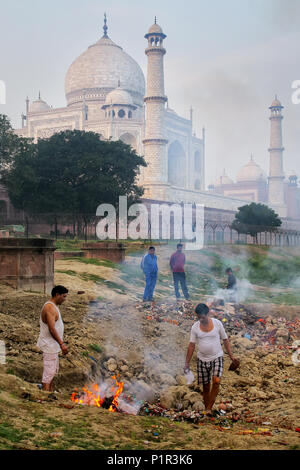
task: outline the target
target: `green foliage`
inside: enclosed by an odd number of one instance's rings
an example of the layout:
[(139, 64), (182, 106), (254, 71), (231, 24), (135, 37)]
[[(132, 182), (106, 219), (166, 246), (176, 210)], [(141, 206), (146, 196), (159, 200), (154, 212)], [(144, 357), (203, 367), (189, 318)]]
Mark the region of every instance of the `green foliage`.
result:
[(109, 260), (103, 259), (90, 258), (76, 257), (71, 257), (69, 258), (65, 258), (66, 262), (68, 260), (76, 261), (85, 264), (89, 264), (93, 265), (106, 267), (111, 268), (118, 268), (118, 267), (117, 263), (114, 262)]
[(0, 172), (7, 168), (11, 162), (13, 155), (15, 155), (18, 149), (19, 138), (14, 133), (10, 121), (6, 115), (0, 114)]
[(2, 422), (4, 423), (0, 423), (0, 438), (6, 439), (6, 440), (10, 442), (15, 443), (19, 442), (26, 437), (31, 437), (32, 435), (31, 433), (27, 433), (16, 429), (8, 423), (6, 422)]
[[(74, 239), (70, 240), (71, 239), (60, 240), (56, 240), (55, 242), (55, 246), (58, 251), (80, 251), (83, 243), (84, 243), (84, 241), (78, 240), (76, 236)], [(76, 241), (75, 239), (76, 237)]]
[(274, 210), (263, 204), (251, 203), (251, 204), (239, 207), (234, 220), (231, 226), (231, 228), (237, 231), (238, 233), (249, 234), (257, 239), (257, 234), (263, 232), (269, 232), (274, 230), (282, 225), (282, 222), (277, 215)]
[(103, 352), (103, 348), (100, 346), (96, 344), (90, 344), (88, 345), (91, 350), (97, 352), (97, 353), (101, 353)]
[(290, 282), (299, 276), (300, 268), (300, 257), (295, 257), (287, 261), (283, 259), (275, 259), (269, 256), (267, 251), (264, 253), (255, 253), (249, 257), (248, 262), (249, 272), (248, 276), (251, 283), (270, 285), (275, 284), (279, 284), (283, 286), (289, 286)]
[(143, 189), (136, 184), (136, 180), (140, 166), (146, 166), (144, 159), (136, 154), (132, 148), (120, 141), (101, 141), (97, 133), (76, 130), (61, 132), (47, 139), (39, 139), (36, 145), (24, 139), (19, 145), (18, 158), (12, 158), (11, 167), (5, 171), (4, 182), (12, 202), (19, 209), (25, 209), (28, 214), (47, 214), (47, 220), (53, 223), (65, 217), (65, 221), (85, 225), (95, 218), (97, 207), (103, 203), (109, 203), (116, 206), (120, 195), (127, 196), (130, 203), (139, 199), (143, 193)]

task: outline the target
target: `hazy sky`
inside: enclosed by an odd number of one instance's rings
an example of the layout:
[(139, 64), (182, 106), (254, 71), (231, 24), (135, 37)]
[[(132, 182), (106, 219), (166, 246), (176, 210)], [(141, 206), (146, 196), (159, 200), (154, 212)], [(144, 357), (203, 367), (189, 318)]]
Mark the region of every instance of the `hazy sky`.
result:
[(269, 168), (269, 107), (276, 93), (285, 107), (284, 111), (283, 132), (285, 150), (284, 157), (285, 172), (296, 171), (300, 177), (300, 106), (292, 103), (292, 82), (300, 79), (300, 0), (156, 0), (51, 0), (0, 0), (0, 79), (7, 83), (7, 104), (0, 106), (0, 112), (9, 115), (14, 127), (21, 127), (20, 114), (25, 111), (25, 98), (36, 99), (40, 89), (42, 98), (54, 107), (65, 106), (64, 81), (68, 67), (78, 56), (103, 35), (103, 12), (108, 14), (109, 36), (137, 61), (146, 73), (145, 41), (144, 36), (156, 16), (167, 37), (165, 44), (167, 51), (165, 58), (166, 93), (169, 98), (169, 106), (182, 116), (188, 117), (190, 105), (194, 107), (194, 126), (197, 134), (201, 135), (202, 126), (206, 126), (206, 186), (226, 168), (229, 176), (235, 179), (238, 169), (249, 161), (251, 153), (267, 173)]

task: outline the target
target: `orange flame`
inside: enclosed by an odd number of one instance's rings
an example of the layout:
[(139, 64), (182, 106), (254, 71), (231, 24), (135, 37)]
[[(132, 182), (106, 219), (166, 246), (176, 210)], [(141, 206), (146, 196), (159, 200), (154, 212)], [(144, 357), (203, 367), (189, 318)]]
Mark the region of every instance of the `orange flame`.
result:
[[(83, 387), (82, 390), (84, 393), (79, 396), (77, 388), (71, 395), (71, 399), (74, 403), (81, 404), (93, 405), (94, 406), (101, 407), (105, 400), (105, 396), (101, 396), (101, 391), (98, 384), (93, 384), (90, 391), (87, 387)], [(115, 375), (113, 377), (116, 383), (116, 386), (112, 386), (110, 391), (114, 394), (112, 404), (109, 409), (109, 411), (114, 412), (116, 411), (118, 404), (118, 398), (122, 392), (124, 383), (118, 381)]]
[(123, 389), (124, 382), (118, 382), (118, 381), (116, 377), (117, 376), (113, 376), (113, 378), (116, 382), (117, 387), (118, 387), (114, 396), (114, 398), (112, 404), (109, 409), (109, 411), (114, 412), (116, 411), (118, 404), (118, 398), (121, 393), (122, 393)]

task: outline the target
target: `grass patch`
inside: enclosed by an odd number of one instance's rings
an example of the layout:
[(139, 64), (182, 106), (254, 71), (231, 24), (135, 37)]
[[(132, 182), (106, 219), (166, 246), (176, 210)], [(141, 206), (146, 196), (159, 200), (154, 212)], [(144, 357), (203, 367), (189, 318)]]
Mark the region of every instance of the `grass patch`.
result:
[(12, 443), (17, 443), (28, 437), (33, 437), (33, 433), (24, 432), (16, 429), (8, 423), (6, 422), (2, 422), (4, 423), (0, 423), (0, 438), (4, 439), (9, 442)]
[(81, 247), (84, 242), (83, 240), (79, 240), (76, 238), (75, 238), (71, 240), (70, 239), (60, 240), (56, 240), (55, 242), (55, 246), (58, 251), (80, 251), (81, 249)]
[(100, 353), (104, 352), (103, 351), (103, 348), (100, 346), (96, 344), (90, 344), (88, 345), (89, 349), (90, 349), (95, 352)]
[(63, 274), (66, 274), (72, 276), (78, 276), (78, 275), (75, 271), (71, 270), (55, 270), (55, 272)]
[(89, 258), (79, 257), (68, 257), (70, 258), (65, 258), (65, 260), (74, 261), (89, 265), (93, 265), (106, 267), (113, 268), (113, 269), (118, 268), (118, 263), (116, 263), (112, 261), (104, 259)]
[[(55, 272), (65, 274), (72, 276), (75, 276), (85, 281), (91, 281), (97, 284), (104, 284), (110, 289), (117, 291), (122, 294), (128, 293), (127, 292), (125, 288), (125, 287), (114, 282), (110, 281), (107, 280), (100, 276), (94, 274), (88, 273), (76, 273), (75, 271), (71, 270), (55, 270)], [(99, 300), (102, 300), (100, 296)]]

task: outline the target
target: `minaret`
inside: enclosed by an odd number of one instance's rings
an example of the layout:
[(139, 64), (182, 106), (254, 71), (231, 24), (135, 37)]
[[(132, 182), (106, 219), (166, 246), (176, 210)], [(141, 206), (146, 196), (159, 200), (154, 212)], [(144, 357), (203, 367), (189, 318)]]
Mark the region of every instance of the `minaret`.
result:
[(27, 95), (26, 102), (26, 116), (28, 116), (29, 112), (29, 99)]
[(287, 210), (284, 198), (284, 184), (283, 161), (283, 153), (284, 149), (282, 143), (282, 121), (283, 117), (281, 113), (283, 107), (275, 95), (275, 99), (270, 106), (271, 114), (270, 118), (271, 124), (271, 129), (270, 146), (269, 150), (270, 154), (270, 165), (268, 183), (268, 204), (277, 212), (280, 217), (286, 217), (287, 213)]
[(145, 51), (148, 58), (147, 79), (147, 87), (146, 96), (144, 100), (146, 104), (146, 115), (144, 147), (144, 155), (148, 166), (144, 169), (142, 182), (145, 189), (144, 196), (149, 199), (164, 200), (168, 200), (169, 195), (168, 172), (167, 145), (168, 142), (165, 135), (165, 104), (167, 101), (164, 88), (164, 56), (166, 52), (163, 46), (163, 41), (166, 37), (161, 28), (156, 22), (156, 17), (155, 22), (145, 37), (148, 41), (148, 46)]

